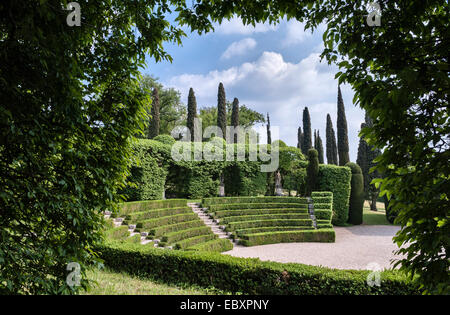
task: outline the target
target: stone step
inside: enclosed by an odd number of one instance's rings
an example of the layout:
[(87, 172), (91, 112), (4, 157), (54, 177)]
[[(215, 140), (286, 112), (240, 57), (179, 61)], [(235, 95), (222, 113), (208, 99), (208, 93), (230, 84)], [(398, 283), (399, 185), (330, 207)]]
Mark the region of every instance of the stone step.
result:
[(146, 240), (141, 240), (141, 244), (144, 245), (148, 244), (152, 242), (151, 240), (148, 240), (144, 239)]

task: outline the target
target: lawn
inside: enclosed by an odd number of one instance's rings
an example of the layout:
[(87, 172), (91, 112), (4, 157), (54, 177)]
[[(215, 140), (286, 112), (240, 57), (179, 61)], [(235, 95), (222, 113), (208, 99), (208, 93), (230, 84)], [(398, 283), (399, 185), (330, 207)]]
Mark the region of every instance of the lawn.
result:
[(393, 225), (386, 220), (385, 210), (384, 203), (380, 202), (377, 203), (377, 211), (371, 211), (370, 208), (368, 201), (365, 201), (363, 211), (363, 224), (366, 225)]
[(184, 287), (159, 283), (146, 279), (133, 276), (123, 273), (116, 273), (105, 269), (101, 270), (94, 269), (87, 272), (87, 278), (96, 282), (89, 291), (82, 294), (87, 295), (208, 295), (227, 294), (220, 290), (195, 287)]

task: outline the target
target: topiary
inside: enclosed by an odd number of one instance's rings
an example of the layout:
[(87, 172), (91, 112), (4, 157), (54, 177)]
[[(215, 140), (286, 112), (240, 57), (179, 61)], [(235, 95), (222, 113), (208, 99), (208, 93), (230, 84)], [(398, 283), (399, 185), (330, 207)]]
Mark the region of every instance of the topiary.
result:
[(274, 146), (278, 144), (279, 148), (286, 147), (287, 147), (287, 144), (281, 140), (276, 140), (272, 142), (272, 146)]
[(314, 149), (309, 149), (308, 152), (308, 160), (309, 162), (307, 168), (306, 189), (306, 196), (310, 196), (312, 191), (317, 190), (318, 183), (319, 165), (318, 155), (318, 151)]
[(153, 138), (153, 140), (160, 142), (164, 144), (171, 145), (173, 145), (176, 141), (173, 137), (169, 135), (163, 134), (164, 135), (159, 135)]
[(349, 205), (349, 212), (348, 223), (356, 225), (362, 224), (363, 220), (363, 208), (365, 199), (364, 192), (364, 181), (362, 171), (358, 164), (352, 162), (348, 162), (345, 166), (350, 168), (352, 173), (351, 182), (351, 189)]
[(220, 147), (224, 147), (226, 146), (226, 142), (223, 138), (217, 137), (212, 137), (209, 142), (214, 144), (216, 146)]

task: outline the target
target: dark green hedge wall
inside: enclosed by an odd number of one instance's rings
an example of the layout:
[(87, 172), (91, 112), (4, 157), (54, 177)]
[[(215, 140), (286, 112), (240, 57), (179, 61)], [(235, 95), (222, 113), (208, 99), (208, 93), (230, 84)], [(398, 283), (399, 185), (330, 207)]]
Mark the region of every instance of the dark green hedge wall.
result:
[(319, 191), (329, 191), (333, 193), (333, 212), (332, 223), (335, 225), (341, 226), (346, 224), (348, 220), (349, 208), (349, 201), (351, 189), (351, 168), (332, 165), (319, 165)]
[(250, 294), (283, 295), (342, 295), (371, 294), (401, 295), (420, 294), (419, 290), (406, 277), (395, 271), (385, 271), (381, 273), (381, 286), (369, 286), (366, 281), (370, 271), (344, 270), (339, 270), (299, 264), (287, 264), (271, 262), (263, 262), (257, 259), (232, 257), (227, 255), (197, 251), (184, 252), (156, 249), (135, 244), (127, 244), (111, 241), (99, 249), (100, 256), (104, 261), (105, 266), (118, 272), (125, 272), (172, 284), (182, 284), (197, 285), (205, 287), (213, 287), (230, 292)]
[(349, 213), (348, 222), (354, 225), (358, 225), (362, 224), (363, 220), (363, 210), (365, 198), (364, 189), (364, 180), (362, 172), (360, 167), (355, 163), (350, 162), (345, 165), (350, 168), (352, 172), (351, 185), (351, 192), (349, 204)]

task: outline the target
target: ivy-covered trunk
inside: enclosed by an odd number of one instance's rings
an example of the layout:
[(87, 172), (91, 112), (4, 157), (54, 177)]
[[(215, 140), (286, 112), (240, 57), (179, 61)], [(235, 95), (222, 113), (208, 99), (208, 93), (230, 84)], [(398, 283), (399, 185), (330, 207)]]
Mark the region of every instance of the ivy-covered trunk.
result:
[(278, 196), (282, 196), (282, 188), (281, 179), (281, 175), (279, 170), (277, 170), (277, 172), (275, 174), (275, 195)]
[(220, 178), (219, 191), (219, 195), (220, 197), (224, 197), (225, 195), (225, 188), (224, 179), (224, 175), (225, 174), (221, 173)]

